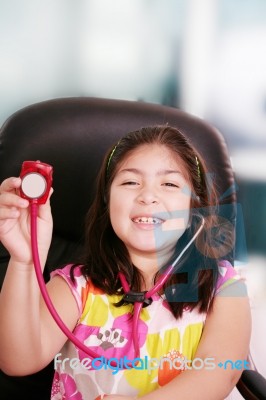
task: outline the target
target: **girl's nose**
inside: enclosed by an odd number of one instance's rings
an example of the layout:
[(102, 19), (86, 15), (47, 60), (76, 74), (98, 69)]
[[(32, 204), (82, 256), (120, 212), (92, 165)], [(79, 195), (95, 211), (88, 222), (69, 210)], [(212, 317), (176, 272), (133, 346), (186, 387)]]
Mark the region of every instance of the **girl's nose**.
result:
[(159, 199), (157, 194), (156, 194), (154, 190), (146, 188), (144, 189), (143, 187), (143, 190), (139, 193), (137, 197), (137, 201), (142, 204), (148, 205), (151, 204), (157, 204), (159, 203)]

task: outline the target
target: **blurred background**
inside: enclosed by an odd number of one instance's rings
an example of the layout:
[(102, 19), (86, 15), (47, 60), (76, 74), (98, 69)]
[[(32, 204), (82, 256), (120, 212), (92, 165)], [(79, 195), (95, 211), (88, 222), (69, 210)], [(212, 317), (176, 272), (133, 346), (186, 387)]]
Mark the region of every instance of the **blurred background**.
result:
[[(266, 0), (59, 0), (0, 0), (0, 125), (16, 110), (33, 103), (58, 97), (87, 96), (133, 100), (156, 103), (177, 107), (208, 121), (222, 132), (227, 142), (236, 176), (239, 207), (243, 213), (245, 245), (238, 249), (237, 265), (241, 273), (247, 278), (252, 302), (259, 304), (266, 299)], [(256, 333), (256, 321), (261, 321), (261, 317), (254, 317), (254, 329)], [(263, 350), (266, 359), (265, 344)]]
[(244, 213), (248, 253), (266, 257), (266, 187), (266, 0), (78, 0), (23, 0), (0, 0), (0, 125), (16, 110), (33, 103), (57, 97), (80, 96), (89, 96), (135, 100), (163, 104), (179, 108), (207, 120), (221, 130), (228, 144), (238, 183), (238, 196)]

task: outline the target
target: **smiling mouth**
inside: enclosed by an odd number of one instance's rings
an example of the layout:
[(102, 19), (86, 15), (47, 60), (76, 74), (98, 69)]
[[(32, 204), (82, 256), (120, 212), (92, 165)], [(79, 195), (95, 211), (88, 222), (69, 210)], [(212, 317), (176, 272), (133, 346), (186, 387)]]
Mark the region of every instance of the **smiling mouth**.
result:
[(162, 224), (164, 221), (162, 219), (154, 217), (136, 217), (138, 218), (133, 218), (132, 221), (138, 224), (144, 224), (155, 225)]

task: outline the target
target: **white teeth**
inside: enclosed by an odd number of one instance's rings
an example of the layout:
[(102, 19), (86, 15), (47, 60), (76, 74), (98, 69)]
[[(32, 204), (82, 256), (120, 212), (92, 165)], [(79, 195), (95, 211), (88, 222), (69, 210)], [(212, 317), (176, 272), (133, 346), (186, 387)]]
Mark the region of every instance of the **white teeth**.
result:
[(162, 220), (157, 218), (147, 217), (138, 217), (133, 219), (133, 222), (147, 224), (158, 224), (162, 222)]

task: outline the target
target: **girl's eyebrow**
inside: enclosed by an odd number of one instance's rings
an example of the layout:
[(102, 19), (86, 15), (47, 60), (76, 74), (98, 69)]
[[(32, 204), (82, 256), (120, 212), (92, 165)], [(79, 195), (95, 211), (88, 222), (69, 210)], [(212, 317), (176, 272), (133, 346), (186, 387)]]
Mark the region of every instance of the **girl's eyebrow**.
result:
[[(136, 168), (127, 168), (118, 172), (118, 174), (120, 174), (130, 172), (134, 173), (138, 175), (143, 175), (143, 171), (140, 170)], [(155, 174), (161, 176), (163, 175), (174, 174), (181, 174), (181, 171), (177, 170), (170, 170), (166, 169), (168, 170), (160, 170)]]

